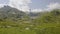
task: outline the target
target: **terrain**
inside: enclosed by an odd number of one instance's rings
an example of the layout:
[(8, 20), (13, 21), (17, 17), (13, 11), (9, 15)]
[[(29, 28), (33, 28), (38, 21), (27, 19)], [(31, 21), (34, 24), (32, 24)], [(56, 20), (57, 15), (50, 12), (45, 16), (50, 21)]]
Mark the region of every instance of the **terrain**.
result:
[[(49, 12), (48, 10), (47, 12), (40, 12), (40, 13), (30, 13), (30, 14), (27, 14), (26, 13), (15, 8), (13, 8), (8, 6), (4, 6), (4, 7), (0, 8), (0, 34), (60, 34), (60, 9), (55, 9)], [(34, 18), (35, 16), (36, 18)], [(37, 17), (36, 16), (37, 16)], [(32, 17), (32, 18), (31, 18)], [(34, 19), (33, 18), (34, 18)]]

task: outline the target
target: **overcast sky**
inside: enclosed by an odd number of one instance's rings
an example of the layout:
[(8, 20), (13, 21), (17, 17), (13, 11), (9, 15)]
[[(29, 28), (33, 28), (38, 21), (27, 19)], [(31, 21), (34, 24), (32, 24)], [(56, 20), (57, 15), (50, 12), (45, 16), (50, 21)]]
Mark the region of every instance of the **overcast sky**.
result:
[(33, 12), (39, 11), (38, 12), (45, 10), (51, 10), (56, 8), (60, 8), (60, 0), (0, 0), (0, 7), (3, 7), (4, 5), (8, 5), (12, 7), (16, 8), (20, 10), (27, 11), (29, 11), (30, 7), (31, 8)]

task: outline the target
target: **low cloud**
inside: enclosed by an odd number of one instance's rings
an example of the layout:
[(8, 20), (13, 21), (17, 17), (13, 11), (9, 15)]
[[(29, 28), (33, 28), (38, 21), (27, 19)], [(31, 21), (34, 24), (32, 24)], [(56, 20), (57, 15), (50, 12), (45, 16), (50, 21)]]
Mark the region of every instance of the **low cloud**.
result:
[(32, 12), (40, 12), (44, 10), (41, 9), (32, 9)]

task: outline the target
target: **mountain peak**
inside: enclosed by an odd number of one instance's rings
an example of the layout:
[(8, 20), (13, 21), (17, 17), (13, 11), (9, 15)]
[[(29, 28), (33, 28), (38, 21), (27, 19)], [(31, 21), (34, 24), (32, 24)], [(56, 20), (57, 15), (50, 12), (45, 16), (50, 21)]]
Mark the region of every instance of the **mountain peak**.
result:
[(12, 7), (8, 6), (3, 6), (5, 7), (0, 8), (0, 17), (1, 15), (0, 19), (1, 17), (5, 18), (4, 17), (10, 18), (9, 17), (11, 18), (12, 17), (19, 17), (19, 18), (23, 16), (24, 16), (25, 13), (24, 12)]

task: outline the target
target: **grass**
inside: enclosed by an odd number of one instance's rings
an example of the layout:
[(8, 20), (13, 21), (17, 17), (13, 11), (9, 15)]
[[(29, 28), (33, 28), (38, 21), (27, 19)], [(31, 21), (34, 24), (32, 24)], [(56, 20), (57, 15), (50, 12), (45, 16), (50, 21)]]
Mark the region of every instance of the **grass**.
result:
[[(11, 27), (11, 28), (0, 28), (0, 34), (60, 34), (60, 24), (56, 24), (56, 23), (47, 23), (47, 24), (41, 24), (41, 25), (36, 26), (35, 28), (26, 30), (25, 28), (22, 28), (22, 29), (20, 27)], [(36, 28), (36, 29), (35, 29)]]

